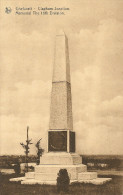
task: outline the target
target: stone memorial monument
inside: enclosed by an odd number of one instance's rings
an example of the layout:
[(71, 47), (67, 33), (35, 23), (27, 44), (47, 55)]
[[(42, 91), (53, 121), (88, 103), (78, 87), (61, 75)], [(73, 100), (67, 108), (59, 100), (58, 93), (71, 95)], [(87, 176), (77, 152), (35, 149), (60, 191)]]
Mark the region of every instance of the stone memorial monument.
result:
[(51, 101), (50, 116), (50, 120), (48, 134), (48, 138), (47, 151), (40, 159), (40, 165), (35, 165), (35, 172), (28, 172), (22, 180), (24, 180), (20, 182), (23, 184), (37, 184), (35, 183), (41, 184), (45, 183), (46, 184), (56, 184), (57, 175), (60, 169), (67, 169), (70, 178), (70, 182), (85, 182), (97, 184), (101, 184), (105, 182), (110, 180), (110, 178), (97, 178), (97, 172), (87, 172), (87, 166), (82, 163), (82, 158), (76, 152), (76, 144), (75, 133), (73, 130), (72, 106), (71, 95), (70, 67), (69, 60), (68, 40), (64, 32), (61, 31), (56, 35), (55, 54), (53, 71), (52, 86)]

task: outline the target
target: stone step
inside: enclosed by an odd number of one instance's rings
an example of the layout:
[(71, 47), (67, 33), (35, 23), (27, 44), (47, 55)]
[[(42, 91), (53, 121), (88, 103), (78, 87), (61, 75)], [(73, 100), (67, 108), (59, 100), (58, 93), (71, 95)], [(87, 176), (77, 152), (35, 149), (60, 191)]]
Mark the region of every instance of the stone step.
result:
[(40, 165), (35, 167), (35, 179), (40, 179), (45, 180), (45, 178), (49, 180), (49, 178), (53, 178), (53, 179), (55, 178), (56, 180), (57, 176), (57, 175), (60, 169), (67, 169), (69, 177), (71, 178), (69, 179), (76, 180), (78, 176), (78, 173), (86, 172), (87, 170), (87, 169), (86, 165), (81, 164), (79, 165), (70, 165), (72, 166), (66, 165), (61, 165), (63, 166), (59, 165)]
[(24, 177), (18, 177), (16, 178), (10, 178), (9, 181), (14, 182), (23, 181), (27, 179)]
[(85, 179), (87, 180), (84, 179), (78, 182), (83, 183), (90, 183), (96, 185), (101, 185), (108, 182), (112, 180), (112, 178), (98, 178), (94, 179)]
[(21, 181), (21, 184), (30, 185), (40, 184), (40, 185), (44, 184), (51, 185), (56, 185), (56, 180), (52, 181), (51, 180), (45, 181), (41, 180), (43, 181), (32, 179), (29, 179)]
[(35, 180), (46, 181), (56, 181), (57, 177), (57, 174), (51, 173), (53, 174), (47, 173), (35, 173)]
[(26, 180), (27, 179), (31, 179), (35, 178), (35, 172), (29, 172), (25, 173)]
[[(52, 185), (56, 185), (57, 183), (57, 181), (55, 180), (46, 180), (48, 181), (44, 180), (45, 181), (41, 180), (29, 179), (27, 179), (22, 181), (21, 180), (21, 184), (33, 185), (38, 184), (43, 184)], [(77, 180), (71, 180), (70, 183), (78, 182), (77, 181)]]
[(55, 153), (55, 154), (51, 152), (49, 153), (47, 153), (43, 155), (40, 159), (40, 164), (43, 165), (50, 165), (48, 164), (57, 165), (72, 165), (81, 164), (82, 162), (82, 156), (81, 158), (78, 154), (74, 153)]
[(69, 177), (71, 178), (69, 179), (73, 179), (76, 180), (78, 176), (78, 173), (85, 172), (87, 171), (87, 166), (82, 164), (78, 165), (39, 165), (35, 167), (35, 174), (39, 174), (39, 173), (43, 174), (48, 173), (49, 175), (52, 174), (50, 175), (55, 174), (56, 176), (57, 179), (57, 175), (60, 169), (67, 169)]
[(83, 172), (87, 171), (87, 166), (82, 164), (78, 164), (80, 165), (41, 165), (35, 166), (35, 172), (38, 173), (48, 173), (46, 172), (51, 173), (58, 173), (60, 169), (66, 169), (69, 171), (67, 172), (72, 172), (76, 171), (79, 172)]
[[(52, 185), (56, 185), (56, 180), (51, 180), (53, 181), (49, 180), (45, 181), (47, 180), (42, 181), (44, 180), (27, 179), (23, 179), (25, 180), (20, 180), (21, 182), (21, 184), (26, 184), (30, 185), (35, 184), (33, 185), (38, 184), (47, 184), (50, 185), (48, 184)], [(90, 183), (96, 185), (101, 185), (112, 180), (112, 178), (95, 178), (97, 179), (93, 179), (89, 180), (90, 179), (86, 180), (81, 180), (80, 183)], [(71, 180), (70, 183), (78, 182), (77, 181), (77, 180)]]
[(83, 164), (81, 164), (77, 166), (76, 167), (78, 173), (84, 172), (87, 172), (87, 166)]
[(97, 173), (95, 172), (81, 172), (83, 173), (78, 173), (78, 181), (85, 180), (89, 180), (98, 178), (97, 177)]

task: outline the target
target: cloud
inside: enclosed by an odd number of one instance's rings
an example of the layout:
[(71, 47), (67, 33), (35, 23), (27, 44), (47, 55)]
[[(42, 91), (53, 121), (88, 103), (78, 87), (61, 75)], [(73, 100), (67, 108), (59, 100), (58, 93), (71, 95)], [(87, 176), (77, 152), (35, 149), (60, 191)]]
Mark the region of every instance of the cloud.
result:
[[(49, 115), (48, 115), (50, 108), (50, 101), (51, 85), (51, 81), (43, 82), (45, 81), (38, 80), (34, 80), (31, 84), (20, 82), (15, 84), (16, 88), (16, 90), (5, 90), (1, 95), (1, 100), (0, 102), (2, 106), (1, 109), (0, 127), (1, 129), (0, 137), (1, 141), (1, 154), (9, 153), (10, 154), (14, 154), (19, 153), (23, 154), (23, 150), (20, 146), (20, 142), (25, 142), (26, 138), (26, 127), (28, 126), (30, 127), (29, 134), (30, 138), (34, 139), (33, 140), (34, 145), (31, 146), (31, 153), (36, 154), (35, 148), (34, 146), (36, 142), (40, 138), (42, 137), (42, 147), (47, 148), (46, 143), (47, 145), (47, 131), (49, 128)], [(13, 148), (11, 152), (9, 148)]]
[[(96, 22), (96, 27), (92, 28), (89, 24), (90, 28), (86, 28), (81, 25), (80, 24), (78, 30), (68, 30), (69, 40), (70, 55), (72, 83), (72, 92), (74, 127), (77, 137), (77, 148), (80, 153), (106, 153), (108, 154), (113, 153), (122, 154), (121, 143), (121, 139), (123, 135), (122, 131), (123, 101), (123, 68), (122, 63), (123, 59), (122, 55), (123, 43), (122, 35), (123, 29), (123, 25), (121, 20), (114, 19), (113, 16), (105, 19), (103, 15), (104, 20), (100, 19)], [(1, 121), (0, 123), (2, 131), (1, 135), (2, 141), (2, 153), (9, 151), (9, 148), (13, 148), (12, 153), (20, 152), (23, 153), (23, 150), (20, 151), (20, 147), (19, 142), (25, 140), (26, 130), (26, 126), (30, 125), (30, 137), (32, 137), (35, 142), (40, 136), (44, 138), (44, 146), (46, 143), (46, 138), (42, 133), (46, 134), (46, 130), (48, 129), (49, 119), (52, 68), (53, 62), (54, 44), (53, 39), (54, 25), (59, 22), (55, 21), (54, 23), (52, 33), (50, 28), (40, 31), (38, 25), (37, 30), (24, 29), (26, 23), (22, 24), (17, 28), (8, 28), (8, 26), (1, 31), (1, 45), (2, 49), (1, 54), (2, 58), (1, 79), (1, 97), (0, 101), (1, 109)], [(33, 152), (35, 151), (33, 147)]]
[(103, 116), (105, 115), (117, 117), (122, 117), (123, 115), (123, 96), (116, 96), (116, 97), (110, 100), (104, 101), (101, 106), (101, 112)]
[[(106, 20), (101, 22), (98, 29), (99, 30), (92, 34), (87, 33), (90, 42), (90, 36), (92, 41), (90, 44), (94, 42), (94, 51), (95, 53), (93, 61), (91, 58), (91, 63), (88, 62), (84, 64), (83, 59), (86, 55), (81, 56), (81, 47), (78, 46), (80, 43), (81, 37), (79, 33), (78, 37), (75, 34), (76, 40), (79, 36), (79, 39), (75, 55), (78, 56), (78, 60), (73, 58), (72, 62), (78, 67), (72, 72), (72, 82), (73, 104), (74, 126), (77, 136), (77, 148), (80, 153), (91, 154), (89, 153), (97, 154), (102, 153), (111, 154), (109, 153), (121, 154), (122, 150), (121, 148), (123, 136), (122, 130), (123, 100), (123, 83), (122, 74), (123, 70), (122, 63), (122, 53), (121, 53), (123, 42), (122, 38), (120, 39), (122, 31), (123, 33), (122, 23), (115, 20)], [(86, 50), (87, 41), (81, 43), (82, 47)], [(80, 71), (80, 64), (83, 71)], [(86, 35), (84, 40), (87, 40)]]
[(11, 114), (22, 117), (27, 116), (33, 113), (42, 113), (42, 116), (47, 115), (49, 107), (48, 109), (48, 107), (50, 103), (50, 99), (51, 85), (51, 81), (43, 82), (45, 81), (38, 80), (34, 80), (31, 84), (27, 84), (23, 82), (20, 82), (15, 84), (16, 90), (2, 90), (1, 96), (1, 100), (0, 102), (2, 106), (1, 107), (1, 114)]
[(23, 149), (20, 145), (20, 141), (21, 142), (25, 143), (26, 137), (26, 129), (28, 125), (29, 127), (29, 138), (32, 138), (33, 145), (31, 145), (31, 151), (30, 149), (31, 154), (36, 154), (36, 150), (35, 145), (37, 141), (42, 137), (41, 146), (46, 149), (47, 141), (46, 143), (47, 138), (47, 134), (49, 118), (45, 117), (42, 117), (38, 114), (31, 114), (30, 116), (26, 117), (23, 118), (12, 115), (4, 116), (6, 115), (1, 116), (1, 125), (0, 125), (2, 130), (0, 134), (1, 142), (1, 154), (23, 154)]
[[(77, 151), (82, 154), (117, 154), (122, 154), (121, 149), (122, 149), (121, 145), (122, 147), (123, 132), (118, 132), (117, 134), (117, 130), (116, 128), (115, 132), (111, 132), (109, 128), (107, 126), (103, 125), (99, 125), (97, 126), (88, 128), (88, 131), (81, 128), (81, 133), (79, 130), (78, 132), (78, 127), (76, 131), (78, 135), (77, 136)], [(86, 137), (85, 135), (84, 137), (81, 135), (85, 134), (84, 131), (86, 131)]]
[[(3, 87), (9, 89), (7, 88), (15, 89), (15, 84), (18, 82), (22, 82), (29, 83), (35, 80), (41, 80), (46, 81), (49, 79), (51, 79), (53, 59), (53, 51), (54, 53), (53, 46), (53, 38), (49, 35), (51, 34), (44, 34), (34, 31), (30, 34), (25, 34), (19, 31), (19, 29), (15, 29), (10, 28), (10, 30), (6, 32), (6, 29), (2, 30), (1, 35), (1, 57), (2, 55), (1, 62), (2, 64), (0, 74), (1, 74), (0, 81)], [(6, 37), (6, 42), (4, 38), (4, 37)], [(46, 57), (48, 54), (48, 58)]]

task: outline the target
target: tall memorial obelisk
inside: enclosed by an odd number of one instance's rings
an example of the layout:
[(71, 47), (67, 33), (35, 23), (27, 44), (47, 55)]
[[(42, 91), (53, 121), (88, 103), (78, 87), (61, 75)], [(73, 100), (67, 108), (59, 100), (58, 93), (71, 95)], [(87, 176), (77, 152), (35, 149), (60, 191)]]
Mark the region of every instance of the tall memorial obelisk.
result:
[(51, 100), (50, 113), (50, 118), (48, 134), (48, 143), (47, 152), (40, 160), (40, 164), (45, 163), (49, 163), (53, 165), (61, 165), (75, 163), (81, 163), (82, 161), (81, 157), (75, 153), (75, 133), (73, 130), (72, 106), (71, 95), (70, 69), (69, 58), (68, 42), (67, 38), (65, 34), (61, 29), (56, 36), (55, 44), (54, 61), (53, 71), (52, 84)]
[(68, 41), (66, 36), (64, 32), (60, 31), (56, 36), (55, 53), (53, 72), (52, 85), (51, 103), (50, 114), (50, 122), (48, 136), (48, 152), (54, 151), (55, 152), (75, 152), (75, 133), (71, 130), (73, 130), (72, 107), (71, 96), (71, 92), (70, 71), (69, 59), (68, 46)]
[(60, 169), (67, 169), (70, 178), (70, 182), (78, 181), (81, 182), (88, 182), (97, 184), (101, 184), (104, 182), (109, 180), (109, 178), (97, 178), (97, 172), (87, 172), (87, 166), (82, 164), (82, 159), (79, 155), (75, 153), (75, 133), (73, 130), (72, 107), (71, 94), (70, 69), (69, 58), (68, 45), (68, 41), (66, 36), (63, 31), (58, 31), (60, 32), (56, 35), (55, 52), (52, 83), (51, 103), (50, 114), (50, 121), (48, 133), (48, 138), (47, 151), (40, 159), (40, 165), (35, 166), (35, 172), (30, 172), (26, 173), (25, 177), (21, 183), (24, 184), (37, 184), (35, 183), (41, 184), (45, 183), (46, 184), (56, 184), (57, 175)]

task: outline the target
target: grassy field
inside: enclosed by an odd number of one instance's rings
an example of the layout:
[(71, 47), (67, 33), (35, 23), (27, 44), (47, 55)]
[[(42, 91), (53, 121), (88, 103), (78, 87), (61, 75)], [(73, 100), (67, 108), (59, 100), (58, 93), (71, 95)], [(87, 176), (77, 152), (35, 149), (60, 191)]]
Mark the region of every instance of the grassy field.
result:
[[(111, 169), (119, 171), (123, 171), (123, 155), (82, 155), (82, 163), (86, 165), (87, 165), (88, 170), (109, 170)], [(0, 156), (0, 168), (12, 169), (12, 164), (16, 164), (19, 159), (20, 163), (24, 163), (25, 161), (25, 156), (23, 155), (2, 155), (4, 156)], [(35, 163), (36, 161), (36, 156), (34, 155), (29, 155), (28, 162), (31, 163)]]
[[(123, 178), (122, 174), (116, 175), (113, 174), (116, 173), (122, 173), (123, 169), (123, 156), (115, 156), (117, 155), (112, 156), (106, 155), (108, 156), (103, 155), (99, 156), (100, 155), (95, 156), (91, 155), (84, 155), (83, 158), (83, 164), (86, 164), (89, 170), (98, 170), (99, 173), (102, 174), (101, 177), (108, 177), (112, 177), (112, 181), (111, 181), (106, 184), (98, 186), (91, 184), (83, 184), (77, 183), (69, 186), (69, 195), (123, 195)], [(57, 189), (56, 186), (44, 185), (21, 185), (20, 182), (9, 182), (10, 177), (11, 178), (16, 177), (18, 176), (14, 174), (5, 175), (0, 173), (0, 195), (31, 195), (35, 194), (36, 195), (58, 195)], [(25, 160), (25, 156), (17, 156), (11, 155), (13, 156), (1, 156), (0, 159), (0, 168), (10, 169), (14, 167), (11, 166), (19, 159), (21, 163), (26, 161)], [(36, 162), (36, 157), (34, 156), (30, 156), (29, 158), (29, 162)], [(109, 174), (106, 176), (106, 171), (109, 171)], [(113, 171), (115, 172), (110, 176), (112, 170)]]
[[(119, 171), (123, 171), (123, 155), (82, 155), (82, 163), (86, 165), (87, 165), (88, 170), (106, 170), (113, 169)], [(2, 155), (4, 156), (0, 156), (0, 168), (5, 168), (7, 169), (12, 168), (12, 164), (16, 164), (19, 159), (20, 163), (24, 163), (25, 161), (25, 156), (23, 155)], [(35, 163), (36, 161), (36, 156), (34, 155), (29, 155), (28, 160), (29, 163)]]
[[(55, 195), (59, 194), (57, 192), (56, 186), (44, 185), (21, 185), (20, 182), (9, 182), (9, 178), (16, 177), (16, 175), (15, 174), (7, 175), (2, 175), (1, 173), (0, 177), (1, 181), (0, 182), (0, 195), (41, 195)], [(110, 176), (112, 177), (112, 181), (111, 181), (106, 184), (97, 186), (92, 184), (81, 184), (77, 183), (69, 186), (69, 193), (65, 194), (68, 195), (68, 194), (71, 195), (123, 195), (123, 177), (119, 176)], [(105, 176), (100, 176), (103, 177), (107, 177)], [(62, 192), (61, 194), (63, 194)]]

